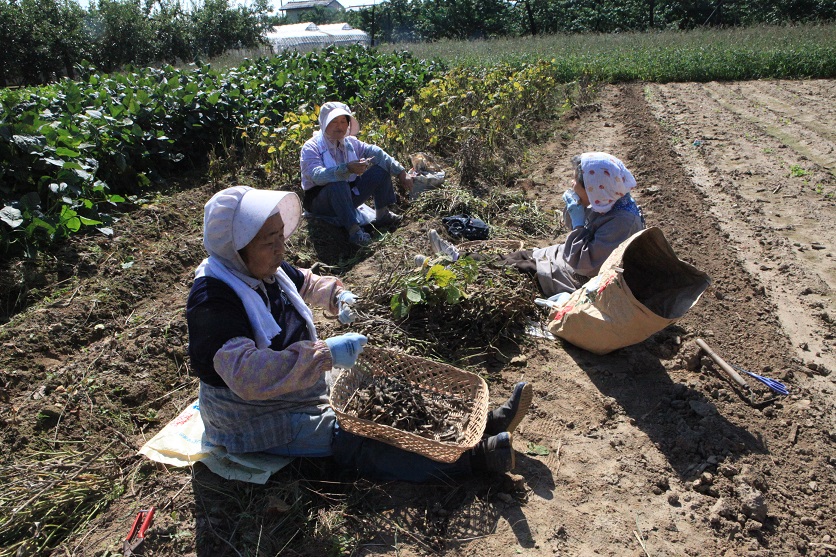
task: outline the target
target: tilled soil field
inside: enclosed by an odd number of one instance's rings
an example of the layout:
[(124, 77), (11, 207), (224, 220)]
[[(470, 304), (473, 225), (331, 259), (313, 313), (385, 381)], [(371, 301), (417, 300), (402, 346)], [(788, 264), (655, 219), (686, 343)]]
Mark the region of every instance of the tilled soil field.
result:
[[(277, 532), (302, 525), (280, 517), (302, 495), (287, 488), (317, 465), (306, 462), (285, 469), (264, 486), (223, 481), (198, 464), (193, 470), (162, 467), (136, 455), (136, 450), (197, 396), (197, 383), (188, 373), (184, 308), (193, 269), (204, 256), (200, 238), (203, 203), (227, 182), (163, 196), (119, 221), (115, 239), (74, 243), (58, 256), (47, 273), (21, 263), (8, 269), (9, 277), (24, 277), (40, 291), (23, 293), (39, 301), (0, 328), (0, 407), (5, 517), (50, 504), (82, 525), (52, 555), (117, 555), (136, 511), (154, 505), (158, 511), (144, 547), (144, 555), (472, 555), (739, 556), (836, 555), (834, 504), (836, 422), (834, 415), (836, 239), (836, 81), (761, 81), (738, 83), (605, 86), (593, 104), (575, 110), (561, 122), (553, 140), (532, 151), (516, 184), (544, 210), (560, 210), (560, 194), (570, 185), (570, 156), (589, 150), (609, 151), (624, 160), (640, 182), (636, 194), (650, 225), (660, 227), (679, 256), (711, 276), (712, 286), (685, 318), (642, 343), (601, 357), (558, 342), (535, 339), (520, 345), (518, 354), (484, 364), (493, 402), (501, 402), (515, 381), (525, 377), (536, 389), (532, 410), (514, 435), (518, 477), (473, 480), (453, 485), (364, 484), (341, 490), (320, 479), (321, 493), (364, 493), (368, 500), (328, 532), (327, 511), (318, 511), (325, 546), (272, 544)], [(695, 346), (700, 337), (731, 364), (784, 382), (791, 394), (782, 398), (746, 375), (751, 390), (740, 390)], [(388, 265), (386, 257), (372, 257), (355, 265), (343, 279), (355, 293)], [(90, 518), (73, 517), (70, 492), (86, 489), (89, 497), (114, 500)], [(426, 251), (426, 229), (439, 223), (408, 219), (396, 234)], [(18, 554), (31, 555), (42, 526), (31, 524), (32, 543)], [(534, 247), (557, 241), (544, 236), (527, 242)], [(370, 337), (370, 344), (386, 345), (386, 339)]]

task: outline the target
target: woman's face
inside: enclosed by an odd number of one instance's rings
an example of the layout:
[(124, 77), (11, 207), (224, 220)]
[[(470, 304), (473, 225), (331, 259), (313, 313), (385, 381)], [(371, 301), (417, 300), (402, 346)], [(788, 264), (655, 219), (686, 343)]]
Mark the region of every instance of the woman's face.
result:
[(283, 260), (285, 250), (284, 239), (284, 225), (280, 212), (267, 219), (257, 234), (240, 252), (242, 258), (248, 270), (254, 278), (264, 279), (275, 274)]
[(590, 203), (589, 199), (584, 187), (575, 180), (573, 180), (573, 190), (578, 196), (580, 198), (581, 204), (584, 208), (588, 207)]
[(325, 130), (325, 137), (332, 141), (340, 141), (345, 137), (350, 125), (350, 121), (348, 116), (343, 115), (335, 118), (328, 124)]

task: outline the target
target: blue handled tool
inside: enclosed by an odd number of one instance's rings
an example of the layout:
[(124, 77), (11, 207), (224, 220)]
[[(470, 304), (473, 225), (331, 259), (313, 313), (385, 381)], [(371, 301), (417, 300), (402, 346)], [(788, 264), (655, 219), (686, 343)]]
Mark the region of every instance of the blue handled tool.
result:
[(788, 395), (789, 391), (785, 385), (776, 380), (759, 375), (732, 364), (732, 367), (739, 371), (747, 374), (753, 378), (765, 384), (772, 390), (782, 395)]
[(695, 339), (696, 344), (706, 352), (734, 382), (751, 393), (751, 389), (742, 377), (737, 371), (743, 372), (766, 385), (775, 392), (785, 396), (789, 394), (788, 389), (779, 381), (764, 377), (728, 363), (711, 349), (703, 339)]

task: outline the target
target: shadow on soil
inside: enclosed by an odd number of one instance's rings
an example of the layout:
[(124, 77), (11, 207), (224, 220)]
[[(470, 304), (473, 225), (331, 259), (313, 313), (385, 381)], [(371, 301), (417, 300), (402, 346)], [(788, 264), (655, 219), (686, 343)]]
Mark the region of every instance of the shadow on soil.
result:
[[(524, 505), (528, 496), (525, 483), (515, 476), (505, 475), (415, 484), (400, 482), (375, 483), (362, 480), (345, 480), (331, 459), (296, 459), (291, 465), (273, 475), (265, 486), (225, 480), (199, 464), (195, 465), (192, 483), (195, 500), (196, 528), (195, 552), (198, 557), (247, 554), (249, 549), (258, 554), (311, 555), (341, 554), (362, 547), (364, 554), (387, 552), (401, 544), (416, 545), (429, 552), (454, 549), (473, 539), (493, 534), (501, 517), (510, 524), (521, 546), (533, 548), (534, 540), (526, 518)], [(537, 460), (518, 454), (517, 469), (537, 476), (538, 495), (550, 498), (555, 484), (548, 468)]]
[[(288, 255), (294, 255), (296, 259), (292, 262), (302, 267), (309, 268), (317, 262), (325, 267), (329, 273), (339, 272), (341, 274), (346, 272), (373, 254), (371, 250), (351, 244), (348, 240), (348, 234), (342, 227), (336, 226), (317, 218), (308, 217), (302, 219), (299, 225), (299, 229), (303, 234), (294, 234), (288, 243), (291, 247)], [(375, 239), (379, 239), (381, 235), (393, 230), (389, 228), (376, 229), (373, 225), (367, 225), (363, 228)]]
[[(646, 343), (620, 349), (601, 357), (566, 343), (565, 349), (603, 395), (612, 398), (617, 404), (605, 406), (610, 416), (622, 413), (634, 420), (636, 427), (640, 428), (663, 454), (680, 478), (687, 480), (698, 476), (707, 468), (729, 458), (735, 459), (750, 453), (763, 454), (768, 452), (762, 440), (746, 430), (730, 422), (718, 409), (718, 403), (704, 395), (698, 387), (701, 379), (697, 373), (685, 384), (673, 381), (659, 358), (648, 350)], [(715, 392), (712, 396), (724, 396)]]

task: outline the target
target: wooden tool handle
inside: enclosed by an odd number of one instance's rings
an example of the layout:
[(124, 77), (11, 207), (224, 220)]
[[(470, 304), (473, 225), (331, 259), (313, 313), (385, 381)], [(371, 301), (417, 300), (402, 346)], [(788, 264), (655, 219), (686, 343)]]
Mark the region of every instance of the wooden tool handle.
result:
[(740, 386), (748, 390), (748, 385), (741, 375), (724, 360), (711, 349), (700, 337), (695, 340), (696, 343), (725, 373)]

